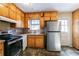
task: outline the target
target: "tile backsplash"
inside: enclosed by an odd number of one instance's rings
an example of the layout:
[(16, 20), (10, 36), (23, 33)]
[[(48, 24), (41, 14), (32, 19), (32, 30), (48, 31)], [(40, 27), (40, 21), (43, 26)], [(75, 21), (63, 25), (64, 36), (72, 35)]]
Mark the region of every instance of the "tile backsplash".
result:
[(0, 21), (0, 30), (6, 30), (10, 29), (10, 23), (2, 21)]

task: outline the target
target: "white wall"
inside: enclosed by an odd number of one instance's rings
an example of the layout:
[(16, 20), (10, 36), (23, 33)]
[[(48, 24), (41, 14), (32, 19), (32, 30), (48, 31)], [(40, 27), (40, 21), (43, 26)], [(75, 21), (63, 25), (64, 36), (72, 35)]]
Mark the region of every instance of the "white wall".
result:
[(70, 12), (63, 12), (59, 13), (59, 20), (62, 20), (67, 19), (68, 21), (68, 32), (66, 33), (61, 33), (61, 45), (64, 46), (72, 46), (72, 13)]

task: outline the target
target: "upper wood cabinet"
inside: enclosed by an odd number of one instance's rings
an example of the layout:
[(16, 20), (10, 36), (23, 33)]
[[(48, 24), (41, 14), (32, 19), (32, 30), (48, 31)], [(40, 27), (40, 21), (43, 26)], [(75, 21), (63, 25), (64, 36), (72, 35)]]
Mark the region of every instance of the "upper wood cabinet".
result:
[(44, 16), (46, 17), (57, 16), (57, 12), (55, 11), (51, 11), (53, 12), (44, 12)]
[(21, 20), (23, 18), (21, 16), (17, 14), (16, 17), (17, 20)]
[(17, 11), (16, 9), (18, 15), (22, 15), (22, 13), (17, 7)]
[(53, 16), (52, 15), (51, 20), (58, 20), (57, 16)]
[(8, 16), (9, 14), (9, 9), (3, 5), (1, 3), (0, 6), (1, 4), (0, 9), (0, 16), (10, 17)]
[(42, 18), (41, 16), (40, 21), (40, 28), (43, 29), (45, 24), (44, 21), (45, 21), (43, 16)]
[(46, 12), (44, 13), (45, 21), (52, 20), (57, 20), (58, 14), (57, 12)]
[(42, 13), (27, 13), (26, 12), (25, 17), (33, 19), (37, 19), (40, 18), (41, 14)]
[(57, 16), (58, 12), (56, 10), (55, 12), (51, 12), (51, 18), (53, 16)]
[(44, 20), (47, 21), (51, 20), (51, 17), (44, 17)]
[(9, 11), (9, 15), (11, 19), (16, 20), (16, 13), (10, 9)]
[(51, 13), (49, 12), (44, 12), (44, 16), (46, 17), (50, 17), (51, 15)]
[(29, 18), (24, 18), (24, 28), (28, 28), (28, 22)]
[(9, 6), (8, 6), (12, 11), (16, 12), (17, 8), (16, 7), (13, 3), (8, 3)]

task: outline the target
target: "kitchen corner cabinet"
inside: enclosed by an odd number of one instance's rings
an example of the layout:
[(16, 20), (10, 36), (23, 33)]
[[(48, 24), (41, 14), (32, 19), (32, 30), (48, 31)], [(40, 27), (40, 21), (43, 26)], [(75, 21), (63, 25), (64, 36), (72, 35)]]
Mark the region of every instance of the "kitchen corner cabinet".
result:
[(36, 48), (44, 48), (44, 35), (28, 35), (27, 43), (27, 47)]
[(4, 42), (0, 42), (0, 56), (4, 56)]

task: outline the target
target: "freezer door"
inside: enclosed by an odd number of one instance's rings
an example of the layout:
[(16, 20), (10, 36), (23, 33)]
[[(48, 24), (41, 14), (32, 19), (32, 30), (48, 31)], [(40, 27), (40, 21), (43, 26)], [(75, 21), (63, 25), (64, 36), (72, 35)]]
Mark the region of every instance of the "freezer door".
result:
[(47, 50), (50, 51), (61, 51), (61, 47), (60, 40), (60, 32), (48, 32), (47, 35)]
[(49, 21), (51, 22), (47, 22), (47, 31), (59, 31), (60, 29), (60, 22), (56, 21)]

